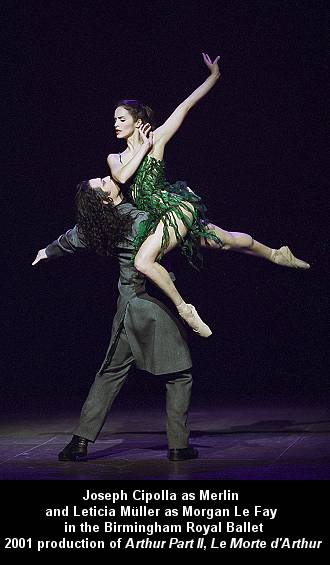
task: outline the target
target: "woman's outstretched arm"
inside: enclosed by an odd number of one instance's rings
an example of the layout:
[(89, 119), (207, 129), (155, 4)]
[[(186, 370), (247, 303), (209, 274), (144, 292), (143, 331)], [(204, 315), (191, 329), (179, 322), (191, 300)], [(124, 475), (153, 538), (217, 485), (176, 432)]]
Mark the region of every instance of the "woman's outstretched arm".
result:
[(203, 59), (210, 72), (210, 76), (179, 105), (164, 123), (164, 124), (155, 130), (154, 135), (154, 143), (161, 142), (166, 144), (179, 128), (190, 109), (202, 98), (209, 92), (216, 83), (220, 77), (220, 71), (218, 65), (219, 56), (212, 62), (209, 56), (203, 53)]

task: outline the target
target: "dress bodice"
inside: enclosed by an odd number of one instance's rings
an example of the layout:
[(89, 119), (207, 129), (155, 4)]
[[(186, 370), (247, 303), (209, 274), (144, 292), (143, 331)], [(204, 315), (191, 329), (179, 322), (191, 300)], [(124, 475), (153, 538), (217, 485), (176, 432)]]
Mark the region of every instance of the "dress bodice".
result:
[(167, 185), (165, 177), (165, 164), (163, 160), (159, 160), (149, 155), (147, 155), (142, 162), (137, 170), (132, 184), (130, 188), (130, 194), (133, 201), (140, 209), (145, 210), (146, 205), (148, 210), (150, 206), (150, 199), (153, 198), (162, 191), (166, 190), (166, 185)]

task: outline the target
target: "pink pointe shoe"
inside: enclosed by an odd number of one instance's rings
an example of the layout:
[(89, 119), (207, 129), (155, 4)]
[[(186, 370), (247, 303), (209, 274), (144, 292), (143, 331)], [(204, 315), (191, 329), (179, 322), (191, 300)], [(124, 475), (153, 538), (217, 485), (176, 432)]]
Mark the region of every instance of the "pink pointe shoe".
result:
[(271, 260), (278, 265), (285, 266), (293, 268), (302, 269), (309, 269), (310, 265), (306, 262), (295, 257), (287, 246), (284, 246), (279, 249), (273, 249), (272, 251)]
[(208, 337), (213, 334), (209, 327), (202, 321), (197, 312), (194, 306), (190, 304), (183, 303), (177, 307), (179, 315), (180, 315), (193, 330), (195, 332), (202, 337)]

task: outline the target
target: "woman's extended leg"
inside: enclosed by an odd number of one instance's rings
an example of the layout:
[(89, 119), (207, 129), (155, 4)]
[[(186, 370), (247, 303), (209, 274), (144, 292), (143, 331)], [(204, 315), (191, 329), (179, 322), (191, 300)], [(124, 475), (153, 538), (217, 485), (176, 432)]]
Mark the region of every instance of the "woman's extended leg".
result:
[[(135, 259), (135, 265), (136, 269), (147, 277), (165, 293), (172, 301), (176, 307), (180, 315), (193, 329), (196, 332), (203, 337), (208, 337), (212, 333), (209, 327), (201, 320), (193, 306), (185, 303), (182, 297), (176, 288), (166, 269), (156, 261), (161, 249), (164, 226), (163, 222), (160, 222), (157, 227), (154, 233), (147, 237), (137, 252)], [(166, 250), (166, 254), (173, 249), (178, 244), (174, 228), (169, 227), (170, 242)], [(174, 217), (181, 236), (184, 238), (187, 232), (187, 228), (179, 218)]]
[(224, 230), (213, 224), (208, 224), (208, 228), (217, 235), (219, 236), (223, 243), (222, 247), (218, 245), (215, 241), (202, 239), (200, 244), (203, 246), (225, 250), (235, 251), (261, 257), (279, 265), (295, 268), (309, 269), (310, 265), (304, 261), (296, 258), (287, 246), (284, 246), (279, 249), (273, 249), (253, 239), (250, 235), (239, 232), (231, 232)]

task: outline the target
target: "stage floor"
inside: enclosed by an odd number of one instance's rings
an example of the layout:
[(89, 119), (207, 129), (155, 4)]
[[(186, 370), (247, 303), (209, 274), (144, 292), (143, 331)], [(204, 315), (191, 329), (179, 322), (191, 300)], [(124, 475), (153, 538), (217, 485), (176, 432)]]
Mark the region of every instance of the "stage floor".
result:
[(83, 462), (58, 462), (57, 454), (69, 442), (79, 414), (76, 410), (69, 412), (52, 411), (48, 414), (12, 414), (2, 420), (0, 478), (6, 480), (158, 480), (330, 480), (330, 425), (329, 410), (323, 406), (286, 406), (282, 404), (269, 406), (232, 405), (192, 407), (189, 418), (191, 433), (191, 444), (199, 449), (199, 459), (180, 462), (168, 462), (164, 412), (150, 407), (125, 409), (121, 407), (113, 410), (95, 444), (89, 444), (89, 458)]

